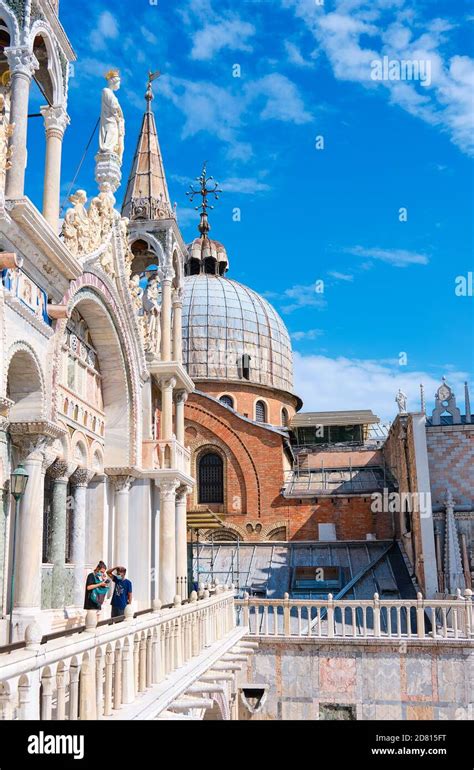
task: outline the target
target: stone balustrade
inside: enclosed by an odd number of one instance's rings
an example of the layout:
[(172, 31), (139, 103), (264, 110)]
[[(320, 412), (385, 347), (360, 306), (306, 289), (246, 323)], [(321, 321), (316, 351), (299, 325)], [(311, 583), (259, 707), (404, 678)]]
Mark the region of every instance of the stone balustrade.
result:
[[(0, 719), (82, 720), (121, 717), (125, 711), (130, 718), (130, 709), (146, 692), (153, 702), (153, 688), (173, 691), (173, 698), (181, 697), (202, 672), (202, 656), (224, 661), (243, 634), (235, 626), (234, 590), (219, 586), (211, 597), (208, 590), (192, 594), (189, 602), (183, 604), (178, 596), (172, 606), (162, 607), (160, 602), (156, 602), (153, 610), (135, 615), (128, 606), (122, 622), (97, 623), (97, 611), (87, 611), (85, 625), (71, 633), (64, 633), (42, 641), (41, 631), (35, 622), (26, 629), (24, 645), (17, 645), (3, 653), (0, 647)], [(194, 658), (201, 666), (193, 680), (192, 666)], [(172, 708), (169, 697), (163, 708)]]
[(143, 443), (143, 467), (146, 469), (171, 469), (179, 471), (187, 475), (190, 473), (190, 450), (182, 445), (177, 439), (170, 439), (168, 440), (145, 440)]
[(287, 593), (283, 599), (264, 599), (250, 598), (246, 593), (243, 599), (236, 601), (237, 621), (247, 627), (251, 636), (260, 637), (309, 637), (316, 639), (346, 638), (351, 639), (392, 639), (467, 640), (474, 639), (474, 626), (472, 592), (467, 588), (462, 597), (460, 591), (454, 600), (425, 600), (420, 593), (412, 600), (387, 600), (374, 593), (374, 600), (335, 600), (330, 593), (327, 600), (300, 600), (290, 599)]

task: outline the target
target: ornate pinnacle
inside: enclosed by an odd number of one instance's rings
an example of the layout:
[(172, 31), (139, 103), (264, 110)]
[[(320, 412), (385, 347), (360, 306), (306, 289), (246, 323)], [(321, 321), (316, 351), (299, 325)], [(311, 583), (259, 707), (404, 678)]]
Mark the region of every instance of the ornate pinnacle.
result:
[[(209, 195), (214, 195), (215, 200), (219, 199), (218, 193), (222, 192), (217, 183), (212, 176), (207, 177), (207, 161), (204, 163), (201, 175), (195, 179), (199, 184), (199, 189), (195, 189), (193, 184), (190, 185), (190, 190), (186, 193), (191, 203), (196, 195), (202, 196), (202, 203), (195, 207), (196, 212), (201, 208), (200, 219), (198, 229), (202, 238), (207, 237), (210, 227), (207, 213), (208, 209), (212, 210), (214, 206), (210, 205), (207, 199)], [(214, 187), (207, 187), (212, 182)]]

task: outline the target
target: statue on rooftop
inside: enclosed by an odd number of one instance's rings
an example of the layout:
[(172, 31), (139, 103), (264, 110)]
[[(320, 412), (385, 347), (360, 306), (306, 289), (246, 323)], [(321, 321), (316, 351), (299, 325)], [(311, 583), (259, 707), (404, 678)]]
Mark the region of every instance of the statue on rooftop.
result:
[(122, 109), (114, 92), (118, 90), (121, 84), (120, 75), (118, 70), (110, 70), (105, 76), (108, 85), (103, 89), (102, 95), (100, 125), (99, 142), (99, 149), (101, 153), (114, 153), (122, 160), (124, 147), (125, 125)]
[(399, 414), (407, 414), (407, 396), (400, 388), (397, 394), (395, 400), (398, 406)]

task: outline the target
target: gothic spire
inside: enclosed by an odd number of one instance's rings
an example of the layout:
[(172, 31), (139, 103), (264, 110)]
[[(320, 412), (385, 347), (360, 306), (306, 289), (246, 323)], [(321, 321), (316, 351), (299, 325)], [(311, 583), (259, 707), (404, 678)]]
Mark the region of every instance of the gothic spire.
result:
[(151, 104), (154, 97), (152, 86), (152, 82), (159, 76), (159, 72), (149, 72), (147, 88), (145, 96), (146, 102), (146, 110), (143, 117), (142, 124), (122, 209), (122, 214), (132, 220), (142, 219), (147, 220), (171, 218), (175, 216), (170, 201), (154, 115)]

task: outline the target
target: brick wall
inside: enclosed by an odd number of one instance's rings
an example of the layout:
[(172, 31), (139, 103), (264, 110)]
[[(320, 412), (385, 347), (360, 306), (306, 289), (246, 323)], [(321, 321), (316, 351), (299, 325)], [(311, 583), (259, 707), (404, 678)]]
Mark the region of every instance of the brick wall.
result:
[(209, 507), (222, 516), (227, 526), (245, 540), (258, 540), (271, 538), (274, 531), (286, 527), (286, 539), (305, 540), (317, 540), (319, 523), (335, 523), (337, 539), (365, 540), (367, 533), (375, 533), (378, 539), (392, 538), (393, 531), (391, 514), (374, 513), (371, 509), (371, 496), (300, 499), (289, 500), (282, 497), (281, 490), (284, 480), (284, 452), (282, 436), (259, 425), (250, 423), (226, 408), (195, 392), (187, 401), (185, 410), (186, 428), (186, 444), (192, 449), (192, 470), (196, 478), (199, 454), (207, 449), (218, 451), (224, 459), (225, 487), (224, 505), (198, 505), (196, 489), (189, 499), (188, 505), (191, 510)]
[(218, 399), (225, 394), (232, 396), (235, 410), (243, 416), (247, 416), (251, 420), (255, 419), (255, 402), (262, 399), (267, 407), (267, 422), (273, 425), (282, 426), (282, 407), (286, 408), (290, 420), (296, 411), (296, 397), (284, 392), (272, 388), (260, 387), (252, 384), (247, 386), (238, 382), (234, 383), (230, 382), (226, 383), (215, 382), (197, 382), (196, 388)]
[(474, 508), (474, 424), (464, 425), (428, 426), (426, 432), (427, 436), (428, 456), (433, 505), (443, 504), (447, 486), (449, 486), (457, 505), (470, 505)]

